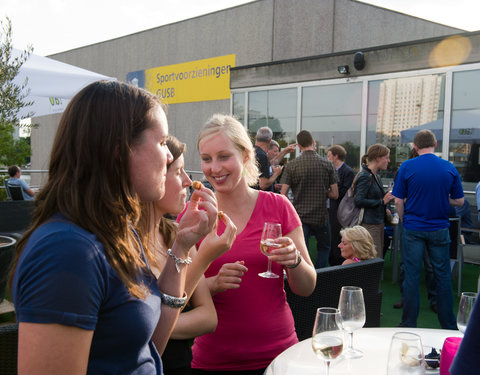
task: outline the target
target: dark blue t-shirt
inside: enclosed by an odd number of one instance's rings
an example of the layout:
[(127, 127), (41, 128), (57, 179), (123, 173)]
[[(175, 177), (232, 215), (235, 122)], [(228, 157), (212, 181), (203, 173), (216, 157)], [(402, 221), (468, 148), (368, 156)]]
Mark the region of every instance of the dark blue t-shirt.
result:
[(152, 292), (144, 301), (131, 295), (108, 262), (102, 245), (94, 234), (88, 232), (58, 215), (34, 231), (21, 255), (14, 277), (12, 289), (18, 322), (43, 323), (55, 323), (94, 331), (89, 358), (88, 374), (162, 374), (161, 360), (151, 338), (160, 316), (160, 292), (152, 274), (143, 274), (143, 280)]
[(396, 197), (402, 199), (406, 199), (403, 220), (404, 227), (410, 230), (423, 231), (434, 231), (450, 227), (448, 218), (449, 206), (449, 197), (453, 199), (458, 199), (464, 196), (460, 177), (458, 172), (452, 163), (442, 159), (433, 154), (428, 153), (409, 160), (404, 161), (400, 167), (395, 182), (392, 194)]

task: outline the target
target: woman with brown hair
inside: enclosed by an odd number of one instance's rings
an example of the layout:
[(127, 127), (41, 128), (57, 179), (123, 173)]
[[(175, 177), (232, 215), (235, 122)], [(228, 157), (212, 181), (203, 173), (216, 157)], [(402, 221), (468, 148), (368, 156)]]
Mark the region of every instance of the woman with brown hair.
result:
[(149, 244), (140, 241), (134, 227), (140, 216), (140, 202), (152, 202), (164, 197), (167, 165), (173, 158), (167, 147), (168, 123), (160, 101), (152, 94), (124, 83), (100, 81), (85, 87), (70, 102), (60, 121), (52, 149), (47, 184), (37, 195), (32, 225), (18, 244), (18, 255), (12, 283), (12, 292), (19, 324), (18, 355), (18, 374), (116, 374), (121, 373), (162, 374), (160, 355), (180, 311), (186, 302), (185, 279), (190, 248), (213, 229), (217, 217), (216, 199), (206, 188), (193, 193), (192, 200), (181, 222), (161, 275), (156, 280), (149, 267), (149, 259), (153, 258)]
[[(213, 260), (229, 249), (235, 237), (236, 228), (226, 214), (220, 216), (227, 229), (220, 238), (212, 231), (203, 242), (198, 255), (194, 246), (189, 253), (193, 259), (187, 272), (185, 291), (191, 297), (186, 307), (180, 315), (162, 355), (163, 369), (165, 375), (187, 375), (191, 373), (191, 358), (190, 339), (214, 331), (217, 325), (217, 317), (214, 305), (204, 275), (205, 265), (209, 265)], [(158, 277), (166, 265), (169, 250), (173, 245), (177, 230), (177, 224), (165, 215), (177, 216), (184, 210), (186, 205), (187, 188), (193, 184), (184, 169), (184, 159), (183, 155), (186, 145), (173, 136), (169, 136), (166, 145), (174, 158), (168, 163), (165, 184), (166, 193), (159, 201), (143, 204), (142, 216), (138, 225), (139, 231), (144, 241), (150, 243), (154, 251), (151, 266), (154, 275)]]
[(368, 148), (367, 153), (361, 157), (362, 169), (356, 178), (355, 183), (355, 205), (364, 209), (363, 219), (361, 225), (366, 228), (372, 237), (378, 254), (383, 258), (384, 231), (385, 219), (387, 214), (386, 207), (388, 203), (394, 199), (390, 191), (385, 193), (378, 171), (387, 169), (390, 161), (390, 152), (389, 148), (381, 144), (374, 144)]

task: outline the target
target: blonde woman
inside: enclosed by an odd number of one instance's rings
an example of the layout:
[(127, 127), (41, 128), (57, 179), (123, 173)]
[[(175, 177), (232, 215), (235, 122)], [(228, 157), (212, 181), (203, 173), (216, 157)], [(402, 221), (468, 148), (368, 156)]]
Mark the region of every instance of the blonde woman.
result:
[[(206, 124), (199, 134), (198, 143), (203, 173), (215, 190), (219, 209), (226, 213), (237, 228), (237, 236), (230, 250), (212, 262), (205, 274), (218, 316), (218, 326), (214, 332), (196, 338), (193, 347), (193, 374), (223, 373), (262, 374), (270, 362), (280, 353), (297, 342), (292, 313), (287, 303), (283, 286), (283, 274), (285, 270), (292, 291), (303, 296), (309, 296), (315, 288), (316, 274), (305, 245), (301, 222), (293, 206), (287, 198), (282, 195), (250, 188), (257, 183), (259, 174), (255, 161), (254, 148), (244, 126), (231, 116), (215, 115)], [(267, 268), (267, 258), (260, 252), (260, 241), (264, 222), (281, 223), (283, 236), (275, 241), (282, 246), (271, 253), (272, 271), (282, 277), (267, 279), (258, 276)], [(222, 233), (225, 226), (219, 221), (218, 233)], [(199, 255), (203, 252), (200, 246)]]
[(369, 232), (363, 227), (358, 225), (353, 227), (343, 229), (340, 232), (342, 239), (338, 247), (340, 248), (342, 257), (346, 260), (342, 264), (349, 264), (361, 262), (361, 261), (375, 258), (377, 254), (373, 240)]

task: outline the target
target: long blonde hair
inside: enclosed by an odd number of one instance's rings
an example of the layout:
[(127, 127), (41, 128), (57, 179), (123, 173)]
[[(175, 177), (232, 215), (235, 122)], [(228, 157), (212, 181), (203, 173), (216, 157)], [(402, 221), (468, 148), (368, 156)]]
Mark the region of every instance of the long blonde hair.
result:
[(363, 260), (372, 259), (376, 257), (377, 253), (373, 240), (369, 232), (363, 226), (355, 225), (357, 226), (341, 229), (340, 234), (343, 239), (347, 240), (351, 245), (355, 256), (359, 259)]
[(258, 183), (259, 171), (256, 160), (254, 148), (251, 140), (244, 126), (234, 117), (222, 114), (214, 114), (204, 125), (199, 134), (197, 144), (197, 150), (199, 147), (200, 142), (204, 139), (223, 131), (228, 137), (243, 156), (247, 156), (247, 160), (244, 164), (244, 168), (245, 180), (249, 186), (253, 186)]

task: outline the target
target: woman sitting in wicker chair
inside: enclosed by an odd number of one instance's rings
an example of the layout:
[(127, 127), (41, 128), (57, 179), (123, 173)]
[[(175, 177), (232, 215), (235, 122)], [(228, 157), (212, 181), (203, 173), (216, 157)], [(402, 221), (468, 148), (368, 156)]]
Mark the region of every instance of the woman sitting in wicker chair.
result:
[(353, 227), (343, 229), (340, 232), (342, 239), (338, 246), (341, 251), (341, 255), (345, 260), (342, 265), (356, 263), (364, 260), (376, 258), (377, 252), (373, 240), (369, 232), (363, 227), (358, 225)]

